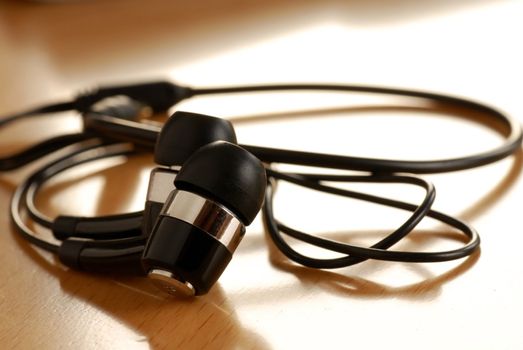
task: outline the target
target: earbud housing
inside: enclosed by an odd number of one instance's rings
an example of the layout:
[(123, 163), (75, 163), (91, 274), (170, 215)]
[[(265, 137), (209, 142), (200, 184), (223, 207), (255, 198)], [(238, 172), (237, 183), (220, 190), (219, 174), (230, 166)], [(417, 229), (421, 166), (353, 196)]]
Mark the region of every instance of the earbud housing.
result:
[(236, 136), (232, 124), (226, 120), (201, 114), (177, 111), (165, 123), (158, 137), (155, 148), (155, 162), (160, 166), (155, 168), (151, 171), (146, 199), (142, 228), (144, 235), (149, 235), (169, 195), (174, 189), (174, 181), (181, 166), (193, 153), (201, 147), (215, 141), (221, 140), (236, 143)]
[(158, 285), (169, 293), (187, 295), (201, 295), (207, 293), (216, 282), (230, 261), (245, 232), (245, 227), (252, 222), (262, 205), (266, 183), (265, 169), (259, 160), (241, 147), (231, 143), (218, 141), (203, 147), (191, 156), (182, 167), (175, 180), (175, 189), (169, 196), (153, 229), (142, 258), (142, 263), (149, 277)]

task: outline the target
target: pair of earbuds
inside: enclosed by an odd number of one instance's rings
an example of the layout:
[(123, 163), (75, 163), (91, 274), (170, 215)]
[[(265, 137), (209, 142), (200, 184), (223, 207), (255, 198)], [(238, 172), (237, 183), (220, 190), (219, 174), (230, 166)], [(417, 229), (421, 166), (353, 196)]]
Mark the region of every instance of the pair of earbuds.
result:
[[(179, 111), (173, 114), (165, 123), (157, 139), (153, 158), (158, 166), (151, 171), (142, 221), (142, 237), (145, 241), (145, 248), (141, 240), (121, 240), (116, 248), (111, 241), (96, 241), (71, 238), (71, 232), (78, 231), (78, 218), (61, 216), (54, 223), (53, 232), (56, 238), (64, 239), (59, 251), (60, 260), (67, 266), (84, 270), (97, 270), (89, 264), (100, 264), (100, 256), (110, 251), (114, 254), (115, 249), (121, 252), (121, 264), (128, 264), (126, 256), (136, 259), (135, 254), (130, 254), (134, 248), (143, 253), (140, 260), (144, 272), (155, 284), (171, 294), (191, 296), (207, 293), (223, 272), (245, 232), (245, 228), (254, 220), (262, 205), (267, 181), (264, 167), (259, 159), (238, 145), (233, 127), (229, 121), (205, 115)], [(113, 271), (117, 263), (113, 254), (111, 266)]]
[[(169, 294), (200, 295), (207, 293), (225, 269), (248, 226), (262, 208), (266, 230), (278, 249), (292, 261), (313, 268), (331, 269), (353, 265), (369, 259), (409, 262), (433, 262), (457, 259), (470, 255), (479, 247), (479, 236), (473, 228), (461, 220), (431, 209), (435, 196), (434, 185), (413, 174), (447, 172), (473, 168), (505, 158), (520, 148), (523, 137), (520, 125), (514, 120), (493, 108), (477, 102), (447, 95), (411, 90), (349, 85), (299, 84), (201, 88), (185, 87), (166, 82), (158, 82), (103, 88), (80, 96), (73, 101), (55, 104), (1, 118), (0, 127), (22, 118), (74, 109), (82, 113), (84, 124), (82, 132), (51, 138), (9, 157), (0, 159), (0, 171), (15, 169), (68, 146), (69, 153), (53, 160), (34, 172), (17, 187), (11, 200), (10, 213), (17, 232), (30, 243), (56, 254), (63, 264), (74, 269), (102, 273), (129, 273), (146, 275)], [(405, 97), (462, 108), (475, 118), (487, 117), (504, 128), (504, 142), (498, 147), (464, 157), (418, 161), (370, 158), (299, 151), (238, 144), (232, 124), (228, 120), (187, 112), (176, 112), (162, 125), (139, 122), (139, 116), (144, 107), (156, 113), (166, 111), (180, 101), (198, 95), (256, 92), (265, 91), (316, 91), (384, 94)], [(64, 170), (102, 158), (135, 153), (139, 149), (153, 152), (157, 167), (152, 170), (143, 212), (88, 218), (61, 215), (53, 219), (47, 217), (35, 206), (35, 197), (44, 183)], [(409, 218), (395, 230), (370, 247), (361, 247), (331, 240), (294, 229), (277, 220), (272, 205), (275, 190), (273, 183), (283, 181), (326, 193), (362, 200), (411, 212)], [(424, 217), (430, 217), (457, 229), (468, 238), (462, 247), (446, 251), (426, 252), (388, 250), (395, 244), (408, 235)], [(333, 182), (405, 183), (423, 188), (427, 194), (418, 205), (332, 186)], [(283, 163), (330, 169), (358, 171), (366, 174), (342, 174), (280, 173), (271, 165)], [(312, 245), (341, 254), (334, 258), (317, 258), (304, 255), (287, 243), (282, 234)], [(51, 230), (59, 245), (40, 238), (25, 222), (21, 214), (24, 209), (37, 224)]]

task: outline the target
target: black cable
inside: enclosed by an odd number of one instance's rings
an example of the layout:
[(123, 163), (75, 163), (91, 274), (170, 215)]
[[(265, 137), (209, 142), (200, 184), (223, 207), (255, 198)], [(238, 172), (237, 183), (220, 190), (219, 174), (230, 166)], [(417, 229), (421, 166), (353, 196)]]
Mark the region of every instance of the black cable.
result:
[[(40, 180), (49, 178), (48, 174), (56, 174), (73, 166), (97, 160), (105, 157), (129, 154), (132, 150), (128, 144), (123, 144), (109, 145), (104, 141), (96, 139), (92, 139), (77, 145), (78, 147), (66, 155), (59, 158), (37, 170), (17, 187), (11, 200), (10, 207), (10, 213), (12, 221), (20, 235), (31, 243), (43, 249), (57, 254), (60, 246), (37, 237), (37, 234), (26, 225), (21, 213), (25, 206), (25, 199), (26, 193), (30, 187), (42, 182)], [(47, 227), (48, 219), (44, 216), (40, 223)]]
[[(412, 211), (412, 216), (396, 230), (379, 242), (374, 245), (375, 248), (388, 248), (400, 240), (413, 230), (422, 219), (426, 216), (434, 201), (435, 197), (435, 188), (432, 184), (418, 177), (410, 175), (332, 175), (310, 174), (286, 174), (269, 169), (267, 169), (268, 176), (275, 179), (282, 180), (318, 191), (337, 195), (392, 207), (397, 207), (400, 202), (387, 198), (349, 190), (342, 190), (342, 193), (336, 188), (324, 185), (320, 183), (308, 183), (303, 181), (303, 178), (313, 178), (317, 180), (325, 180), (330, 179), (330, 181), (362, 183), (394, 183), (411, 184), (425, 189), (426, 193), (425, 197), (421, 203)], [(298, 236), (296, 231), (280, 223), (282, 232), (291, 231)], [(329, 249), (331, 241), (325, 240), (324, 245), (317, 245), (323, 248)], [(317, 237), (309, 236), (315, 242), (319, 242)], [(302, 235), (301, 240), (309, 239)], [(315, 243), (307, 242), (316, 245)]]
[(16, 121), (30, 117), (33, 117), (41, 114), (45, 114), (66, 111), (75, 109), (75, 103), (70, 101), (66, 102), (58, 103), (40, 107), (10, 115), (0, 117), (0, 128), (5, 126), (10, 123)]
[[(350, 85), (310, 84), (292, 84), (211, 88), (188, 88), (165, 82), (148, 83), (116, 87), (101, 88), (90, 93), (82, 95), (73, 101), (49, 106), (7, 117), (0, 123), (0, 127), (13, 120), (29, 116), (33, 113), (46, 113), (73, 109), (84, 112), (89, 110), (96, 103), (106, 97), (124, 95), (151, 107), (156, 111), (162, 111), (182, 100), (194, 96), (215, 94), (273, 91), (329, 91), (375, 93), (424, 99), (437, 103), (448, 104), (487, 114), (503, 124), (509, 131), (504, 143), (500, 146), (488, 151), (464, 157), (424, 161), (410, 161), (354, 157), (287, 150), (279, 150), (249, 145), (243, 146), (263, 161), (307, 165), (321, 167), (378, 172), (434, 173), (461, 170), (484, 165), (501, 159), (513, 153), (521, 145), (522, 137), (520, 125), (515, 121), (492, 107), (466, 99), (434, 93), (401, 89)], [(139, 123), (112, 126), (113, 130), (106, 130), (105, 137), (111, 137), (113, 132), (125, 130), (129, 133), (134, 127), (138, 127), (131, 135), (139, 143), (144, 141), (139, 138), (147, 138), (146, 142), (150, 143), (151, 130), (146, 128), (142, 136), (138, 130), (145, 127)], [(96, 125), (89, 126), (96, 129)], [(104, 127), (109, 127), (106, 122)]]
[[(469, 255), (479, 243), (479, 239), (473, 230), (466, 225), (460, 228), (460, 222), (445, 215), (429, 210), (434, 198), (434, 189), (432, 185), (417, 177), (402, 175), (345, 176), (313, 174), (284, 174), (268, 169), (268, 175), (273, 178), (292, 182), (299, 185), (331, 193), (412, 211), (413, 215), (397, 230), (370, 248), (356, 247), (309, 235), (290, 228), (277, 222), (272, 211), (272, 189), (268, 190), (264, 211), (264, 218), (272, 238), (283, 253), (293, 260), (307, 266), (319, 268), (332, 268), (352, 265), (369, 258), (373, 259), (417, 262), (442, 261)], [(36, 237), (35, 233), (27, 228), (18, 213), (23, 206), (23, 194), (34, 199), (39, 187), (51, 177), (71, 167), (110, 156), (130, 154), (128, 147), (122, 149), (120, 145), (109, 147), (119, 147), (112, 150), (106, 146), (96, 145), (95, 149), (88, 150), (84, 149), (64, 157), (52, 164), (43, 167), (19, 186), (13, 197), (11, 208), (13, 220), (22, 235), (32, 243), (47, 250), (56, 251), (57, 246)], [(458, 227), (466, 232), (470, 232), (471, 240), (467, 246), (451, 252), (421, 253), (385, 251), (377, 248), (388, 248), (408, 234), (427, 213), (431, 216)], [(427, 193), (422, 203), (418, 206), (390, 199), (352, 191), (339, 189), (316, 183), (310, 179), (331, 181), (378, 182), (391, 182), (408, 183), (420, 186), (426, 189)], [(315, 259), (301, 255), (291, 248), (278, 233), (278, 229), (285, 233), (308, 243), (324, 248), (351, 255), (345, 258), (329, 259)], [(50, 219), (44, 217), (37, 221), (47, 227), (52, 225)], [(33, 193), (28, 196), (28, 190)]]
[[(409, 175), (397, 175), (398, 172), (421, 173), (434, 173), (461, 170), (488, 164), (510, 155), (521, 145), (522, 137), (521, 127), (517, 122), (493, 108), (474, 101), (439, 94), (409, 90), (347, 85), (307, 84), (296, 84), (194, 89), (161, 82), (129, 86), (104, 88), (81, 96), (74, 101), (37, 109), (5, 118), (0, 121), (0, 128), (10, 122), (36, 114), (55, 112), (70, 109), (86, 112), (97, 102), (106, 97), (124, 95), (151, 107), (156, 112), (165, 110), (183, 99), (195, 96), (212, 94), (273, 91), (330, 91), (375, 93), (424, 99), (434, 103), (449, 104), (480, 113), (486, 113), (495, 120), (503, 124), (507, 130), (503, 144), (491, 150), (459, 158), (419, 161), (413, 161), (367, 158), (276, 149), (249, 145), (242, 145), (263, 161), (270, 163), (283, 163), (371, 172), (373, 175), (349, 176), (314, 174), (284, 174), (267, 168), (268, 176), (275, 181), (287, 181), (312, 189), (341, 196), (363, 200), (412, 212), (411, 216), (397, 229), (370, 248), (358, 247), (333, 241), (301, 232), (278, 222), (274, 216), (272, 204), (274, 188), (270, 185), (267, 191), (265, 203), (262, 211), (268, 232), (279, 249), (292, 260), (307, 266), (319, 268), (332, 268), (352, 265), (368, 259), (415, 262), (443, 261), (460, 258), (471, 254), (479, 245), (479, 236), (470, 226), (459, 220), (430, 209), (435, 197), (434, 187), (422, 179)], [(45, 249), (56, 252), (57, 246), (38, 238), (25, 224), (19, 212), (26, 210), (30, 218), (42, 226), (53, 229), (56, 222), (39, 211), (34, 202), (39, 189), (47, 180), (70, 167), (114, 155), (130, 154), (121, 146), (108, 144), (124, 140), (149, 149), (153, 147), (160, 127), (138, 123), (131, 118), (107, 115), (99, 111), (84, 114), (84, 134), (66, 135), (45, 141), (13, 156), (0, 160), (0, 170), (8, 170), (21, 166), (67, 145), (90, 138), (94, 134), (104, 139), (107, 144), (80, 149), (39, 169), (17, 188), (11, 203), (11, 216), (21, 235), (32, 243)], [(412, 231), (426, 215), (458, 229), (470, 238), (462, 248), (442, 252), (404, 252), (387, 250)], [(423, 187), (426, 191), (426, 196), (420, 205), (333, 187), (324, 184), (331, 181), (358, 182), (399, 182)], [(280, 232), (310, 244), (347, 255), (336, 259), (317, 259), (305, 256), (294, 250), (281, 236)], [(142, 212), (96, 218), (117, 223), (121, 220), (129, 223), (131, 231), (121, 231), (122, 237), (139, 232)], [(99, 235), (88, 236), (94, 240), (110, 238), (110, 232)]]
[[(28, 118), (34, 118), (44, 114), (54, 113), (72, 110), (82, 113), (89, 111), (93, 113), (108, 113), (119, 118), (125, 118), (137, 119), (145, 106), (149, 106), (155, 112), (165, 111), (172, 105), (183, 99), (185, 95), (185, 89), (166, 82), (158, 82), (141, 84), (101, 88), (80, 95), (72, 101), (53, 104), (6, 116), (0, 117), (0, 129), (11, 123)], [(33, 161), (76, 142), (93, 137), (90, 133), (85, 131), (81, 133), (59, 136), (43, 141), (17, 153), (0, 158), (0, 171), (9, 171), (23, 166)], [(114, 106), (104, 104), (103, 100), (123, 95), (128, 97), (124, 102), (120, 101)]]
[[(9, 171), (23, 166), (31, 162), (47, 155), (55, 151), (68, 146), (72, 144), (93, 137), (82, 133), (77, 133), (73, 134), (63, 135), (45, 140), (15, 154), (0, 158), (0, 171)], [(23, 119), (36, 117), (43, 114), (56, 113), (74, 109), (74, 102), (63, 102), (44, 106), (11, 115), (0, 117), (0, 129), (9, 124)]]
[[(469, 241), (462, 247), (453, 250), (438, 252), (418, 252), (390, 251), (386, 250), (408, 234), (414, 227), (410, 226), (410, 230), (397, 230), (370, 248), (359, 247), (314, 236), (292, 229), (280, 223), (275, 219), (272, 205), (274, 188), (269, 184), (263, 208), (263, 218), (269, 234), (276, 245), (288, 258), (305, 266), (316, 268), (338, 268), (353, 265), (368, 259), (373, 259), (391, 261), (416, 262), (434, 262), (451, 260), (461, 258), (471, 254), (479, 245), (480, 241), (479, 237), (475, 230), (464, 222), (433, 210), (425, 205), (425, 211), (428, 216), (445, 223), (461, 231), (469, 237)], [(420, 210), (420, 206), (396, 200), (362, 194), (342, 189), (325, 185), (308, 179), (306, 174), (283, 174), (271, 170), (271, 177), (290, 182), (308, 188), (337, 195), (364, 200), (371, 202), (414, 212)], [(281, 236), (280, 231), (297, 239), (313, 245), (348, 255), (340, 258), (326, 259), (316, 259), (301, 254), (292, 248)], [(360, 180), (353, 176), (321, 175), (311, 175), (311, 179), (333, 181), (351, 181)], [(367, 180), (361, 179), (366, 182), (395, 182), (394, 178), (398, 175), (389, 175), (385, 176), (377, 176), (374, 180), (372, 175)], [(398, 177), (398, 183), (411, 178), (408, 183), (422, 185), (423, 180), (402, 175)]]
[[(96, 158), (90, 158), (80, 155), (76, 152), (65, 156), (61, 158), (57, 161), (43, 166), (35, 172), (21, 184), (26, 188), (24, 199), (24, 204), (27, 209), (28, 214), (31, 219), (41, 226), (51, 229), (53, 226), (53, 219), (49, 217), (38, 209), (35, 202), (38, 193), (45, 183), (55, 176), (73, 167), (92, 161), (115, 156), (130, 155), (131, 151), (124, 153), (114, 153), (110, 147), (115, 147), (107, 145), (102, 149), (96, 149)], [(129, 213), (129, 215), (141, 216), (141, 213)], [(84, 149), (87, 151), (91, 148)]]
[(54, 137), (43, 141), (17, 153), (0, 159), (0, 171), (6, 171), (13, 170), (28, 164), (31, 162), (46, 156), (51, 153), (75, 143), (91, 138), (94, 136), (84, 133), (77, 133), (75, 134), (70, 134)]
[(276, 163), (283, 163), (352, 170), (375, 172), (435, 173), (462, 170), (488, 164), (501, 159), (513, 153), (521, 144), (523, 137), (519, 123), (494, 108), (481, 103), (461, 98), (428, 92), (389, 88), (349, 85), (309, 84), (285, 84), (283, 85), (240, 86), (237, 87), (199, 88), (189, 90), (193, 96), (216, 94), (273, 91), (332, 91), (373, 93), (426, 99), (434, 102), (452, 105), (487, 114), (503, 124), (509, 132), (503, 144), (491, 150), (473, 155), (458, 158), (423, 161), (413, 161), (367, 158), (333, 155), (286, 150), (279, 150), (263, 147), (244, 145), (242, 146), (264, 161)]
[[(11, 199), (10, 206), (10, 214), (11, 220), (19, 234), (31, 243), (45, 250), (58, 254), (59, 247), (60, 246), (42, 239), (38, 238), (36, 232), (29, 228), (22, 217), (21, 212), (24, 206), (24, 197), (28, 184), (32, 178), (37, 177), (38, 170), (36, 173), (32, 175), (25, 181), (20, 184), (15, 190)], [(52, 162), (50, 165), (59, 164), (62, 160), (70, 157), (70, 154)], [(81, 147), (73, 151), (72, 154), (77, 154), (83, 152), (85, 148)], [(97, 145), (101, 144), (99, 140)], [(49, 164), (45, 166), (49, 167)]]

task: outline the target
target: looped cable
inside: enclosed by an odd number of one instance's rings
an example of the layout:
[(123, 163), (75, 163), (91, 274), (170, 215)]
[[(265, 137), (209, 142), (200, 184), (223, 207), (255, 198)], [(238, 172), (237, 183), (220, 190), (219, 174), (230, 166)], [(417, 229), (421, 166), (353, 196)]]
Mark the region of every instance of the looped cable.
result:
[[(54, 230), (56, 221), (39, 212), (34, 203), (38, 190), (48, 179), (71, 167), (106, 157), (131, 153), (122, 146), (112, 146), (116, 142), (129, 141), (148, 150), (153, 149), (160, 127), (138, 122), (137, 111), (145, 106), (156, 112), (164, 111), (183, 100), (195, 96), (215, 94), (274, 91), (316, 91), (372, 93), (407, 97), (465, 108), (473, 112), (470, 119), (475, 120), (477, 114), (487, 113), (492, 120), (503, 124), (507, 131), (502, 144), (490, 150), (462, 157), (445, 159), (414, 161), (394, 159), (379, 159), (278, 149), (249, 145), (242, 146), (265, 162), (271, 164), (280, 163), (370, 172), (371, 175), (346, 176), (340, 175), (281, 173), (268, 167), (267, 175), (273, 182), (285, 181), (307, 188), (344, 197), (357, 199), (411, 212), (409, 217), (404, 223), (381, 240), (370, 247), (360, 247), (331, 240), (296, 230), (278, 221), (274, 216), (273, 203), (275, 188), (269, 183), (262, 212), (268, 233), (278, 248), (293, 261), (314, 268), (335, 268), (353, 265), (369, 259), (411, 262), (432, 262), (456, 259), (469, 255), (478, 248), (480, 240), (474, 229), (462, 221), (431, 209), (435, 196), (434, 186), (415, 175), (401, 175), (397, 173), (435, 173), (468, 169), (494, 162), (510, 155), (521, 146), (523, 135), (518, 122), (495, 109), (480, 103), (452, 96), (419, 91), (363, 86), (312, 84), (297, 84), (203, 88), (189, 88), (165, 82), (153, 82), (142, 84), (101, 88), (82, 95), (70, 102), (59, 103), (10, 116), (0, 119), (0, 128), (14, 121), (46, 113), (74, 110), (83, 113), (84, 129), (81, 133), (61, 136), (41, 142), (15, 155), (0, 159), (0, 171), (15, 169), (59, 149), (80, 142), (87, 142), (67, 155), (39, 169), (18, 187), (11, 203), (11, 215), (19, 233), (33, 244), (56, 253), (60, 247), (37, 237), (25, 224), (20, 212), (26, 211), (36, 223)], [(417, 252), (388, 250), (415, 229), (424, 217), (430, 217), (457, 229), (469, 238), (463, 246), (453, 250), (433, 252)], [(399, 183), (409, 184), (425, 188), (426, 194), (421, 203), (417, 205), (397, 200), (334, 187), (327, 182), (350, 182)], [(116, 234), (123, 239), (134, 239), (140, 234), (141, 212), (103, 217), (103, 221), (116, 223), (105, 232), (85, 232), (93, 242), (112, 238)], [(291, 247), (283, 238), (283, 234), (321, 248), (344, 254), (343, 258), (319, 259), (303, 255)], [(92, 107), (107, 98), (122, 95), (127, 96), (133, 103), (99, 109)], [(126, 221), (130, 230), (112, 229)], [(67, 217), (68, 223), (76, 223), (76, 217)], [(80, 237), (73, 233), (66, 238)], [(92, 218), (92, 224), (101, 218)]]
[[(300, 264), (314, 268), (339, 268), (353, 265), (368, 259), (391, 261), (416, 262), (422, 263), (452, 260), (464, 257), (471, 254), (479, 245), (480, 241), (479, 236), (474, 229), (467, 224), (457, 219), (430, 209), (435, 195), (434, 189), (431, 184), (420, 178), (410, 175), (377, 175), (355, 176), (309, 174), (285, 174), (272, 170), (268, 170), (268, 175), (275, 180), (286, 181), (307, 188), (318, 191), (361, 200), (413, 212), (404, 224), (380, 241), (368, 248), (356, 246), (334, 241), (309, 234), (293, 229), (281, 223), (275, 218), (273, 210), (274, 186), (269, 184), (262, 213), (269, 234), (276, 246), (290, 259)], [(464, 246), (450, 251), (429, 252), (391, 251), (387, 250), (411, 232), (425, 216), (429, 216), (463, 232), (470, 239)], [(323, 181), (386, 183), (404, 183), (423, 187), (426, 191), (426, 196), (419, 206), (401, 201), (338, 188), (323, 184)], [(306, 256), (296, 251), (283, 239), (280, 232), (312, 245), (346, 255), (340, 258), (324, 259), (319, 259)]]

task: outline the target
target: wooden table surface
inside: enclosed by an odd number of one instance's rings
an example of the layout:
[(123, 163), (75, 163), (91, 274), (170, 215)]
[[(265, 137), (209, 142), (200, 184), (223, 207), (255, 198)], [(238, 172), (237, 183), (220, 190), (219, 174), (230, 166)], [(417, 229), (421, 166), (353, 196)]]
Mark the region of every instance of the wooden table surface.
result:
[[(53, 256), (34, 248), (18, 237), (10, 224), (7, 205), (16, 185), (37, 165), (2, 174), (0, 181), (0, 338), (1, 348), (40, 349), (246, 348), (267, 349), (319, 349), (342, 348), (367, 349), (523, 349), (523, 281), (521, 206), (523, 202), (522, 154), (473, 170), (423, 177), (435, 183), (438, 195), (434, 207), (471, 223), (482, 235), (481, 251), (460, 261), (432, 264), (410, 264), (369, 261), (353, 267), (328, 271), (311, 270), (289, 262), (273, 245), (257, 218), (221, 279), (208, 295), (187, 301), (164, 296), (145, 280), (119, 277), (103, 277), (66, 270)], [(523, 3), (518, 1), (322, 1), (267, 1), (102, 0), (47, 3), (16, 1), (0, 1), (0, 115), (67, 98), (84, 89), (106, 83), (167, 79), (192, 86), (213, 86), (254, 83), (307, 82), (372, 84), (443, 92), (486, 102), (523, 121), (522, 68)], [(192, 99), (175, 108), (232, 119), (241, 143), (365, 156), (422, 159), (468, 154), (500, 145), (501, 137), (483, 125), (451, 116), (459, 112), (428, 109), (417, 101), (361, 95), (319, 94), (254, 94)], [(48, 214), (101, 215), (142, 209), (152, 157), (142, 156), (77, 168), (45, 186), (37, 203)], [(315, 193), (282, 183), (275, 202), (279, 217), (285, 222), (326, 237), (359, 244), (371, 244), (404, 221), (408, 213)], [(21, 122), (0, 131), (3, 156), (44, 138), (81, 127), (77, 115), (68, 115)], [(460, 244), (459, 236), (437, 222), (426, 220), (397, 249), (434, 250)], [(421, 198), (422, 192), (406, 186), (348, 186), (414, 202)]]

